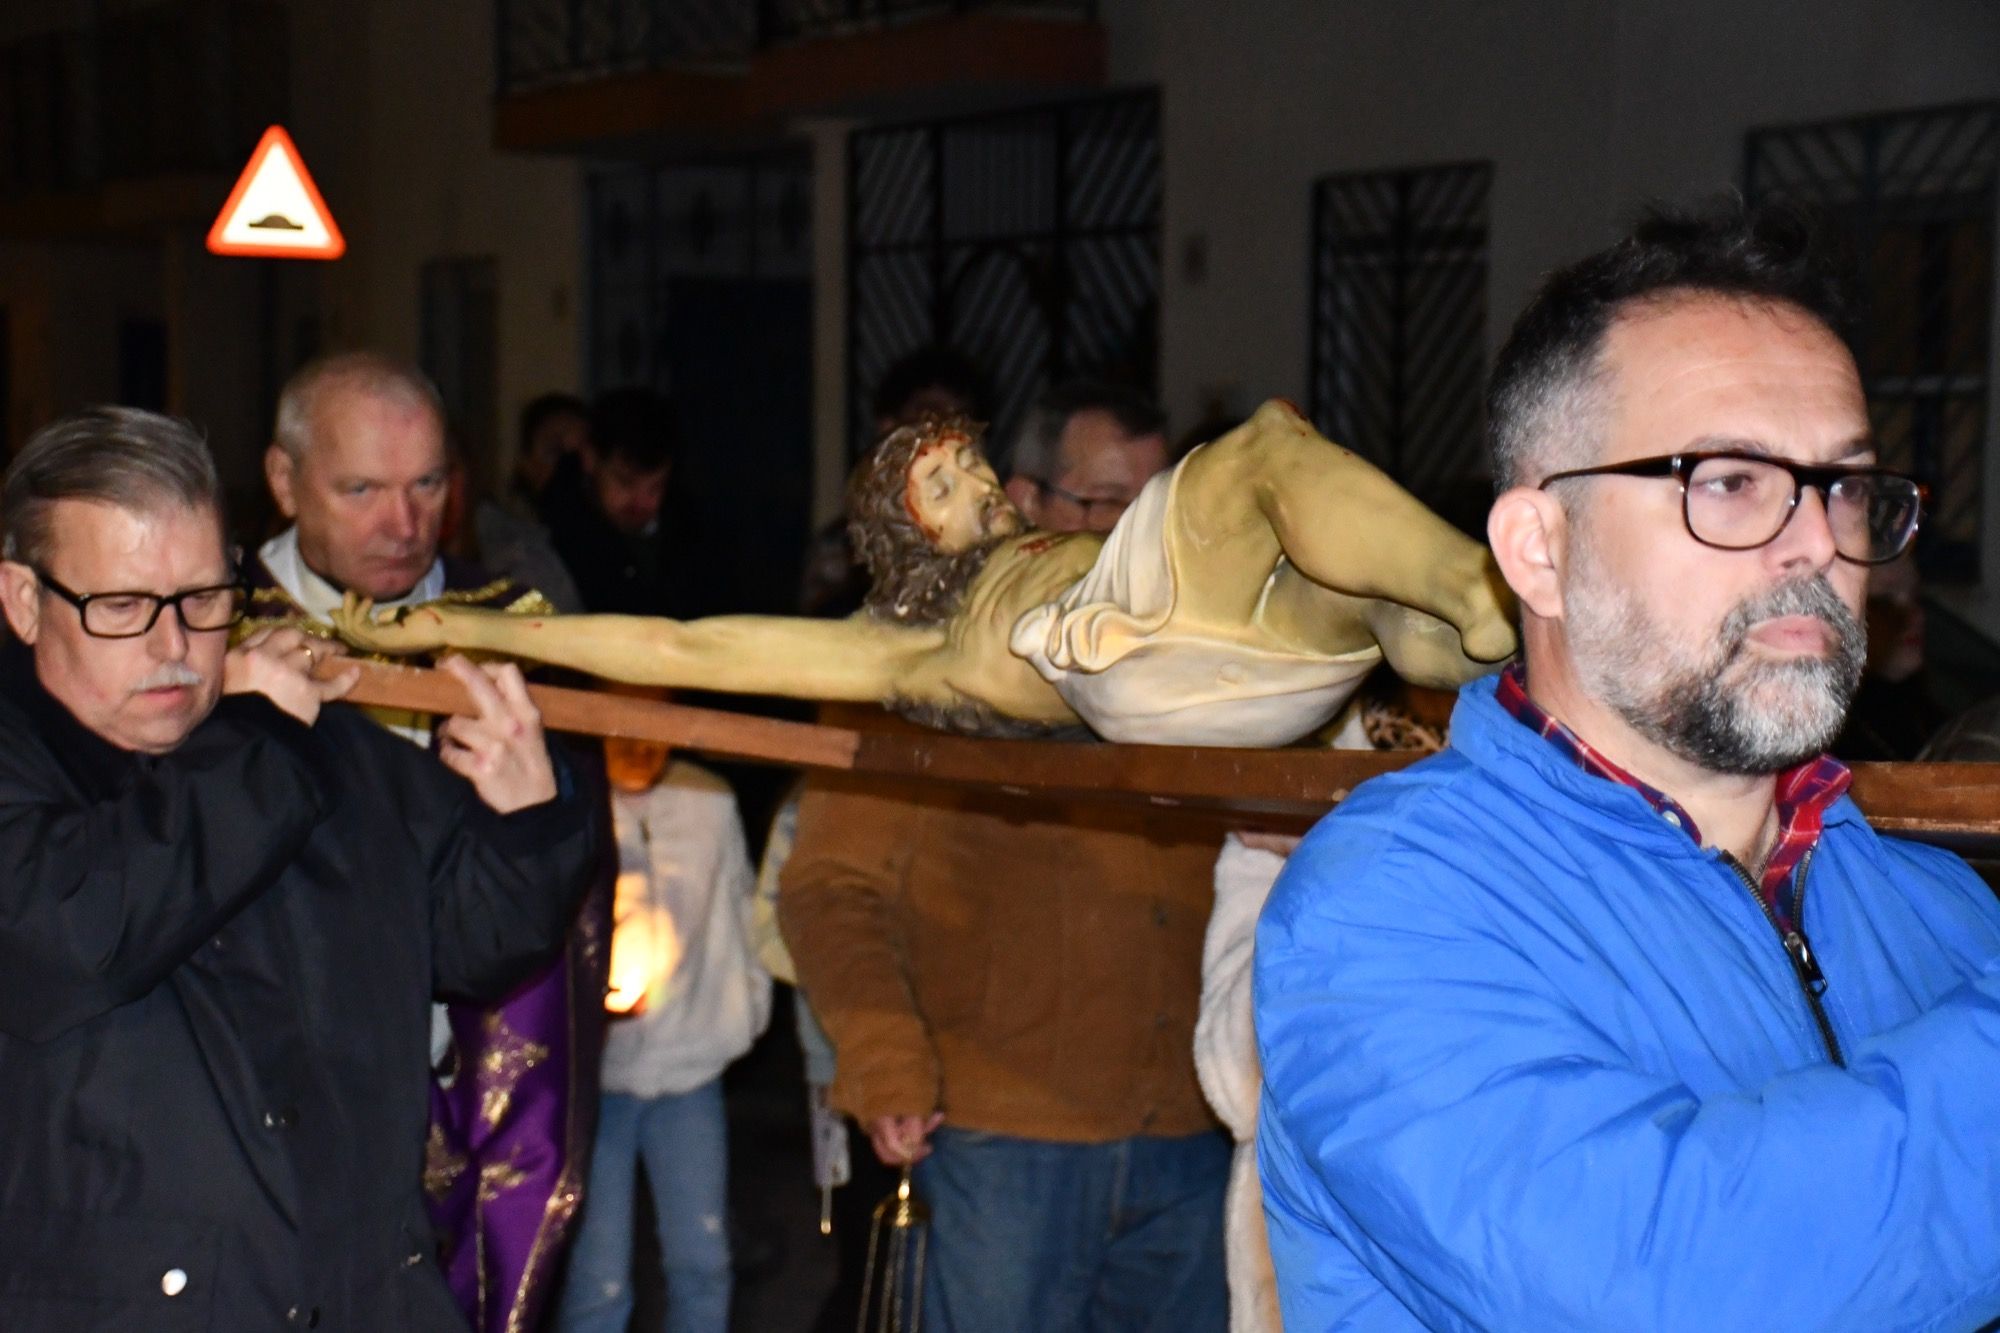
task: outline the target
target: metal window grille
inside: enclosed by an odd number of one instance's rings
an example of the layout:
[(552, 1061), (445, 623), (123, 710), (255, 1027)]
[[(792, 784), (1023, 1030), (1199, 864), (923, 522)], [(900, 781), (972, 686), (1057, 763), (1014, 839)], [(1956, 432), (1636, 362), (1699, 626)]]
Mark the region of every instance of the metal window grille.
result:
[(581, 80), (680, 65), (704, 66), (742, 62), (754, 51), (757, 15), (754, 0), (496, 0), (497, 82), (502, 95)]
[(1327, 176), (1314, 183), (1310, 382), (1311, 415), (1324, 433), (1368, 458), (1432, 505), (1448, 504), (1454, 491), (1483, 473), (1482, 416), (1491, 163), (1481, 163)]
[(760, 28), (765, 41), (779, 41), (839, 35), (846, 32), (980, 9), (998, 9), (1011, 14), (1065, 15), (1087, 20), (1094, 19), (1097, 7), (1095, 0), (763, 0)]
[(2000, 176), (2000, 104), (1984, 103), (1753, 130), (1746, 138), (1745, 193), (1753, 201), (1780, 195), (1812, 208), (1841, 238), (1854, 262), (1859, 301), (1853, 341), (1883, 462), (1912, 471), (1932, 488), (1932, 507), (1919, 543), (1919, 561), (1932, 578), (1965, 581), (1978, 577), (1984, 448), (1989, 419), (1991, 314), (1994, 297), (1996, 182)]
[(856, 131), (850, 142), (848, 297), (850, 439), (856, 455), (871, 443), (870, 390), (895, 360), (930, 343), (948, 344), (976, 360), (996, 389), (991, 438), (1004, 447), (1034, 395), (1071, 374), (1101, 374), (1151, 389), (1156, 387), (1162, 182), (1158, 93), (1150, 89), (1022, 110)]
[(788, 160), (758, 159), (719, 165), (609, 168), (593, 173), (588, 184), (590, 295), (589, 379), (593, 392), (630, 384), (672, 391), (667, 345), (670, 280), (687, 277), (810, 278), (810, 168)]
[(1094, 20), (1096, 0), (495, 0), (497, 83), (502, 94), (627, 72), (684, 65), (740, 64), (759, 50), (782, 43), (840, 36), (922, 19), (986, 9)]
[(82, 188), (172, 172), (237, 172), (266, 126), (285, 119), (288, 93), (289, 21), (285, 6), (263, 0), (170, 0), (144, 6), (82, 6), (71, 25), (33, 32), (0, 44), (0, 197)]

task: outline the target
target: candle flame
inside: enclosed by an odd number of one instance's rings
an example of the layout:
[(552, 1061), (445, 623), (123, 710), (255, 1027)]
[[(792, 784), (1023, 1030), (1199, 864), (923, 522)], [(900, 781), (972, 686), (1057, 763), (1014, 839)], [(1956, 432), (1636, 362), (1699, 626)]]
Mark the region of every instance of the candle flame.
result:
[(615, 885), (614, 927), (610, 952), (608, 988), (604, 1001), (605, 1012), (615, 1015), (641, 1014), (659, 997), (680, 961), (683, 946), (670, 913), (649, 905), (645, 872), (632, 871), (619, 874)]

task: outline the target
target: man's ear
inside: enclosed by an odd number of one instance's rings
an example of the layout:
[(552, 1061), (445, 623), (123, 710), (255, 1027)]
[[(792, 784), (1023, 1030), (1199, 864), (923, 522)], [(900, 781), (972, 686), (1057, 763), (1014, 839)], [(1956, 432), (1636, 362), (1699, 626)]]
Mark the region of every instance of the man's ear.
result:
[(10, 560), (0, 562), (0, 605), (13, 632), (24, 644), (35, 644), (39, 631), (40, 587), (38, 579), (26, 565)]
[(1003, 491), (1031, 526), (1040, 527), (1041, 492), (1035, 482), (1026, 476), (1016, 475), (1004, 482)]
[(1562, 576), (1567, 550), (1568, 515), (1558, 499), (1545, 490), (1525, 486), (1509, 489), (1496, 499), (1488, 515), (1488, 540), (1501, 573), (1525, 609), (1544, 619), (1559, 619), (1563, 613)]
[(275, 442), (267, 447), (264, 457), (264, 469), (268, 488), (282, 516), (289, 522), (297, 519), (297, 506), (295, 490), (297, 465), (288, 452)]

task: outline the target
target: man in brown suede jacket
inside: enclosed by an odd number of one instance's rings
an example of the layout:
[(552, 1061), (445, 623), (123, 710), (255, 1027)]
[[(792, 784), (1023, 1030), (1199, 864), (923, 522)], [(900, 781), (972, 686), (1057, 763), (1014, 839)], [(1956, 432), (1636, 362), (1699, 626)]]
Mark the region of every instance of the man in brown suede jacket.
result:
[[(1191, 1051), (1218, 833), (1154, 811), (1007, 802), (991, 795), (823, 782), (808, 784), (781, 890), (780, 921), (806, 995), (837, 1049), (834, 1101), (861, 1124), (885, 1164), (916, 1163), (916, 1189), (934, 1211), (925, 1264), (924, 1325), (952, 1332), (1099, 1326), (1200, 1330), (1226, 1326), (1221, 1213), (1230, 1155), (1198, 1087)], [(1157, 410), (1125, 393), (1073, 385), (1046, 398), (1011, 460), (1016, 503), (1043, 503), (1042, 527), (1106, 527), (1167, 458)]]

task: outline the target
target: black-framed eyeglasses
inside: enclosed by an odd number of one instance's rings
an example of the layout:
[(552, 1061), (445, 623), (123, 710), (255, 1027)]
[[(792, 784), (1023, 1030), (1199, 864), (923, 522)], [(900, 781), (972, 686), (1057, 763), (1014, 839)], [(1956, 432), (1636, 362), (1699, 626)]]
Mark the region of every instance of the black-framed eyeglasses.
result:
[(166, 607), (173, 607), (185, 631), (204, 632), (226, 630), (243, 619), (246, 588), (240, 581), (187, 589), (169, 596), (139, 591), (111, 591), (99, 593), (77, 593), (37, 566), (29, 566), (43, 586), (78, 609), (84, 631), (94, 637), (111, 639), (139, 637), (149, 633)]
[(1836, 552), (1851, 562), (1871, 565), (1892, 562), (1908, 548), (1918, 529), (1926, 488), (1909, 476), (1880, 467), (1812, 465), (1747, 452), (1717, 451), (1658, 456), (1554, 473), (1541, 483), (1542, 490), (1561, 480), (1595, 476), (1673, 477), (1682, 486), (1684, 523), (1696, 542), (1723, 550), (1749, 550), (1774, 541), (1791, 520), (1803, 489), (1812, 487), (1821, 493)]
[(1132, 503), (1127, 499), (1104, 497), (1088, 497), (1075, 493), (1043, 479), (1031, 476), (1027, 478), (1041, 493), (1061, 499), (1075, 506), (1082, 512), (1087, 523), (1105, 520), (1114, 523)]

